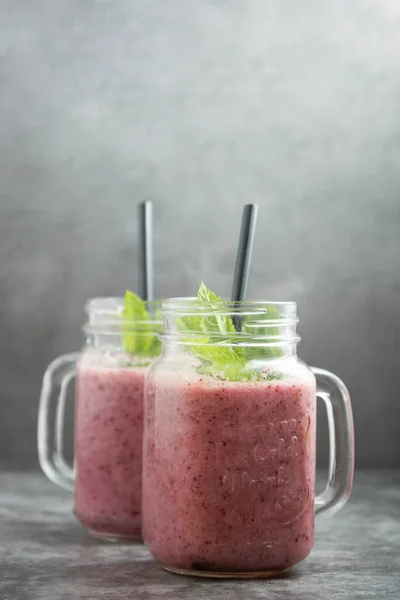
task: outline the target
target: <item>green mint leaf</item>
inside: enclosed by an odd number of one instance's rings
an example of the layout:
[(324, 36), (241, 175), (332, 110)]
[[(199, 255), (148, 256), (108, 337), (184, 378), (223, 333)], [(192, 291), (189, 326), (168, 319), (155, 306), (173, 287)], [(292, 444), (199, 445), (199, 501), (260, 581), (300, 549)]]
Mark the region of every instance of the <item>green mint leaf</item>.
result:
[(187, 315), (177, 319), (177, 326), (180, 331), (193, 332), (202, 332), (201, 326), (202, 318), (196, 315)]
[(154, 357), (159, 355), (161, 351), (161, 343), (156, 336), (158, 332), (151, 321), (155, 317), (150, 317), (144, 301), (131, 291), (127, 290), (124, 299), (124, 309), (122, 314), (123, 322), (123, 328), (122, 339), (124, 348), (127, 353), (140, 357)]
[(185, 341), (189, 342), (188, 347), (189, 352), (201, 361), (199, 372), (216, 376), (221, 379), (225, 379), (234, 381), (238, 381), (247, 379), (245, 373), (248, 361), (243, 359), (238, 351), (234, 347), (220, 345), (221, 341), (220, 337), (216, 338), (212, 337), (198, 337), (194, 342), (189, 338)]
[(198, 290), (197, 297), (198, 301), (201, 303), (212, 303), (221, 302), (221, 297), (217, 296), (215, 293), (208, 289), (204, 283), (205, 282), (201, 282)]
[(153, 334), (151, 338), (151, 343), (145, 356), (152, 358), (158, 357), (161, 353), (162, 348), (162, 344), (160, 340), (159, 340), (157, 336), (159, 332), (157, 331), (153, 331), (152, 334)]
[(239, 382), (242, 381), (262, 380), (264, 378), (261, 372), (251, 368), (248, 362), (238, 355), (232, 347), (203, 346), (203, 348), (196, 346), (194, 353), (202, 361), (198, 369), (199, 373), (209, 375), (225, 381)]
[[(236, 331), (232, 320), (229, 316), (223, 315), (216, 314), (201, 318), (201, 328), (204, 333), (209, 333), (214, 332), (223, 334)], [(213, 305), (221, 303), (221, 298), (207, 288), (203, 282), (200, 285), (198, 292), (198, 302), (204, 306), (208, 306), (213, 307)]]
[[(243, 349), (240, 345), (226, 346), (221, 343), (234, 343), (237, 339), (232, 335), (236, 330), (231, 317), (217, 312), (211, 315), (188, 315), (177, 320), (178, 329), (182, 332), (197, 334), (199, 336), (193, 339), (193, 343), (188, 343), (188, 351), (201, 361), (198, 369), (199, 373), (230, 381), (253, 381), (279, 378), (279, 375), (269, 372), (265, 374), (251, 367), (249, 361), (252, 356), (247, 356)], [(218, 310), (222, 299), (208, 289), (205, 284), (201, 282), (197, 297), (198, 304), (202, 307)], [(192, 341), (188, 337), (187, 342)]]
[[(235, 328), (231, 318), (224, 315), (215, 314), (207, 316), (202, 316), (194, 314), (178, 318), (178, 328), (182, 331), (193, 332), (198, 333), (202, 332), (206, 334), (217, 333), (224, 334), (230, 332), (235, 332)], [(197, 296), (197, 301), (200, 306), (213, 308), (214, 305), (218, 305), (221, 301), (221, 298), (207, 288), (203, 282), (200, 285)]]

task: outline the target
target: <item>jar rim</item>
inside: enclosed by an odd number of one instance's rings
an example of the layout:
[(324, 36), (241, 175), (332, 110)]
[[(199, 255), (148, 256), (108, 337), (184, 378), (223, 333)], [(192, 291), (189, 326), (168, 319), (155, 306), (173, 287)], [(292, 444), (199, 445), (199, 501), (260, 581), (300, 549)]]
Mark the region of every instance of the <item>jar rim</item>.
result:
[(163, 301), (161, 306), (163, 315), (181, 314), (188, 315), (199, 315), (203, 316), (219, 314), (230, 316), (248, 316), (267, 315), (271, 309), (275, 309), (279, 311), (279, 318), (275, 319), (270, 319), (271, 323), (274, 321), (280, 321), (297, 320), (297, 303), (293, 301), (267, 301), (263, 300), (239, 301), (234, 301), (227, 299), (223, 299), (205, 304), (198, 301), (197, 297), (175, 297), (166, 299)]
[[(281, 302), (251, 301), (237, 302), (224, 299), (202, 303), (197, 297), (178, 297), (164, 300), (162, 307), (162, 314), (164, 321), (164, 328), (160, 338), (166, 341), (172, 341), (186, 345), (196, 344), (226, 346), (247, 345), (265, 345), (276, 346), (286, 344), (297, 343), (300, 338), (295, 331), (298, 320), (296, 312), (297, 306), (295, 302)], [(225, 320), (229, 317), (235, 329)]]
[(84, 309), (88, 317), (83, 329), (86, 333), (95, 331), (97, 333), (101, 331), (112, 333), (116, 331), (121, 331), (123, 325), (123, 330), (130, 330), (145, 334), (152, 334), (149, 330), (149, 326), (158, 326), (157, 328), (161, 329), (162, 323), (160, 312), (162, 301), (145, 302), (146, 306), (150, 313), (154, 310), (158, 309), (157, 318), (139, 319), (132, 321), (123, 318), (124, 302), (124, 297), (116, 297), (108, 296), (106, 297), (96, 297), (88, 299), (85, 304)]
[[(124, 305), (124, 298), (120, 296), (97, 296), (87, 299), (84, 306), (85, 312), (88, 312), (93, 309), (101, 311), (102, 310), (109, 310), (113, 308), (122, 312)], [(161, 307), (163, 300), (156, 300), (151, 302), (145, 301), (146, 306), (153, 307)]]

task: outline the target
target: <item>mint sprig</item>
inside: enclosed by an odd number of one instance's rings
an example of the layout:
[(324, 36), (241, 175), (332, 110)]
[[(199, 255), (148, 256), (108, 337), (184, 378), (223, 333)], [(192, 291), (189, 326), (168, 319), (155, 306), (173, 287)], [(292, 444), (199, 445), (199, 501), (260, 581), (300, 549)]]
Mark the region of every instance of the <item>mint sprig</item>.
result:
[(124, 299), (124, 308), (122, 314), (122, 340), (125, 351), (140, 358), (153, 358), (159, 355), (161, 351), (161, 343), (157, 336), (159, 329), (155, 326), (154, 321), (157, 316), (150, 316), (145, 303), (142, 299), (131, 291), (127, 290)]
[[(224, 314), (217, 314), (204, 317), (200, 320), (202, 331), (209, 333), (216, 332), (225, 334), (231, 332), (236, 332), (236, 330), (231, 317)], [(200, 285), (197, 296), (199, 303), (205, 306), (211, 306), (221, 302), (221, 298), (207, 288), (203, 282)]]
[[(233, 334), (236, 334), (236, 329), (232, 319), (229, 315), (223, 314), (225, 310), (218, 312), (223, 306), (221, 298), (207, 288), (203, 282), (198, 289), (197, 301), (200, 307), (215, 309), (215, 313), (208, 315), (189, 315), (179, 318), (177, 322), (178, 329), (182, 332), (192, 333), (195, 337), (186, 339), (189, 352), (201, 361), (197, 372), (224, 380), (236, 382), (243, 381), (278, 379), (280, 375), (271, 371), (264, 373), (252, 366), (250, 362), (251, 359), (273, 357), (279, 355), (274, 353), (277, 350), (281, 353), (281, 349), (276, 349), (263, 346), (257, 347), (245, 347), (234, 343), (238, 341)], [(251, 320), (255, 321), (257, 317), (246, 317), (242, 323), (242, 328), (245, 329), (245, 324)], [(270, 331), (268, 335), (276, 335)], [(270, 318), (276, 318), (272, 313)], [(224, 345), (231, 342), (230, 346)]]

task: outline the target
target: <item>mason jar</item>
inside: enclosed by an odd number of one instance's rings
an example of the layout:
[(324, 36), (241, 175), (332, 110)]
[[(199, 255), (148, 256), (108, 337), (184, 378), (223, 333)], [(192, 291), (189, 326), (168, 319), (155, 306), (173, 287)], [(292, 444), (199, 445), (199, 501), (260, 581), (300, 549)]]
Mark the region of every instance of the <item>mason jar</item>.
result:
[[(296, 306), (294, 302), (249, 302), (243, 303), (217, 302), (203, 306), (195, 298), (168, 299), (163, 304), (163, 353), (150, 369), (146, 382), (143, 469), (143, 538), (150, 551), (165, 569), (180, 574), (213, 577), (269, 577), (282, 573), (306, 557), (312, 549), (314, 538), (314, 514), (331, 515), (340, 509), (349, 497), (352, 485), (354, 457), (353, 421), (349, 394), (343, 382), (336, 376), (322, 369), (310, 368), (297, 358)], [(316, 439), (316, 397), (324, 401), (328, 414), (330, 455), (328, 479), (324, 493), (315, 497)]]
[[(44, 473), (55, 483), (74, 492), (74, 514), (92, 535), (110, 540), (141, 538), (141, 481), (144, 379), (150, 363), (158, 353), (160, 344), (157, 335), (162, 324), (156, 319), (130, 321), (123, 317), (123, 298), (95, 298), (86, 303), (87, 322), (84, 326), (85, 343), (81, 352), (63, 355), (53, 361), (46, 370), (41, 391), (38, 424), (38, 446), (39, 460)], [(64, 455), (64, 415), (68, 385), (75, 378), (74, 469), (69, 465)], [(156, 315), (159, 308), (155, 302), (147, 306), (150, 315)]]

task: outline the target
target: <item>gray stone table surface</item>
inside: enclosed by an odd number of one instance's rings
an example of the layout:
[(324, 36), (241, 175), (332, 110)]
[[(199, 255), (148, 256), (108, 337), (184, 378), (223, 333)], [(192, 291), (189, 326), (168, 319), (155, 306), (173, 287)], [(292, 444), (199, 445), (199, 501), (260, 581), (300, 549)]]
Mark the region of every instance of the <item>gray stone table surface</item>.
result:
[(316, 599), (400, 598), (400, 471), (357, 473), (352, 499), (342, 512), (330, 519), (317, 520), (315, 547), (309, 558), (281, 579), (250, 581), (220, 581), (196, 579), (176, 576), (163, 571), (153, 560), (143, 545), (105, 545), (89, 538), (71, 515), (72, 501), (71, 495), (57, 488), (38, 473), (0, 472), (0, 596), (1, 600), (61, 600), (74, 599), (91, 600), (146, 599), (197, 600), (222, 599), (226, 600), (279, 599), (309, 600)]

